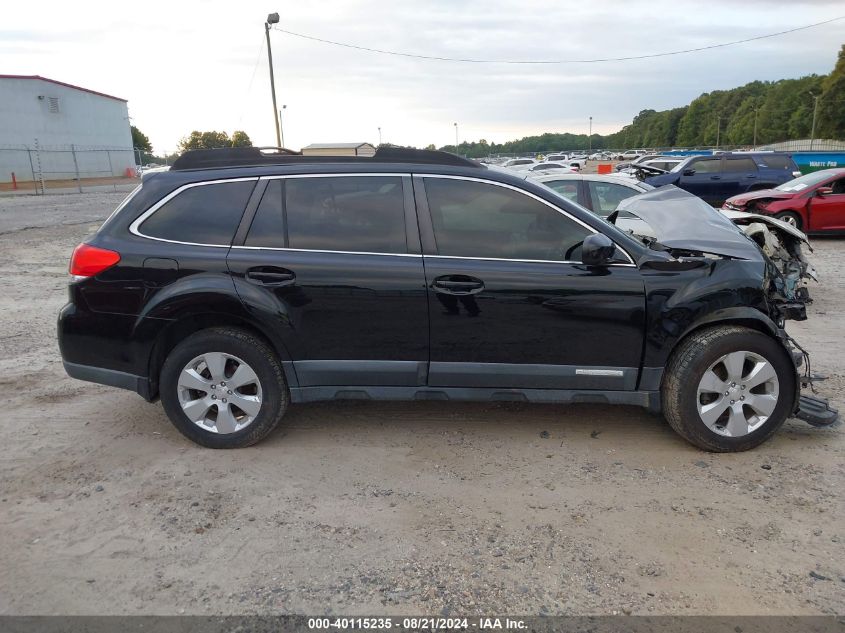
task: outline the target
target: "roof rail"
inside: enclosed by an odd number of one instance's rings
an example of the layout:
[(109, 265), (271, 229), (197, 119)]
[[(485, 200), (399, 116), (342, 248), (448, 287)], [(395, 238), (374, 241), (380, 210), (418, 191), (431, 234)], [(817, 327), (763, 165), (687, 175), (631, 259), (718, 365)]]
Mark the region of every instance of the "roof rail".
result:
[(388, 163), (392, 162), (447, 165), (465, 167), (484, 168), (479, 162), (442, 151), (395, 147), (380, 147), (373, 156), (307, 156), (289, 149), (274, 147), (237, 147), (231, 148), (192, 150), (183, 153), (171, 166), (171, 170), (179, 171), (183, 170), (268, 165), (297, 164), (346, 163)]

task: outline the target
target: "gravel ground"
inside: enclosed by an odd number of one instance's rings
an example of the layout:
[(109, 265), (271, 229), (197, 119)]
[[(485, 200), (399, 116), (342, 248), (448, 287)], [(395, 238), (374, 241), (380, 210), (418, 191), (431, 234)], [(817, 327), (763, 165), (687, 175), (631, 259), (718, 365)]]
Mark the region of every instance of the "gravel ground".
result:
[[(700, 452), (679, 439), (660, 418), (632, 407), (415, 403), (337, 403), (293, 406), (281, 428), (259, 446), (239, 451), (212, 451), (197, 447), (177, 433), (158, 406), (127, 392), (73, 380), (63, 374), (55, 338), (55, 317), (65, 298), (67, 256), (120, 200), (123, 194), (0, 198), (0, 270), (7, 289), (0, 297), (0, 388), (10, 413), (0, 427), (0, 614), (344, 613), (695, 614), (828, 614), (845, 612), (845, 560), (842, 488), (845, 478), (845, 435), (841, 426), (819, 430), (793, 419), (766, 445), (745, 454), (716, 455)], [(841, 240), (816, 240), (814, 261), (822, 277), (808, 321), (789, 326), (812, 355), (815, 370), (832, 376), (820, 390), (842, 407), (845, 297)]]

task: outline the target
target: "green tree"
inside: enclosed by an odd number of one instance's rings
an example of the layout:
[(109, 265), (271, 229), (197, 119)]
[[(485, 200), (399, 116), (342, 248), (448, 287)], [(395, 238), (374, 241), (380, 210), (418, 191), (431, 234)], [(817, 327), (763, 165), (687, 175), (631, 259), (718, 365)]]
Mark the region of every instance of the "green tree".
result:
[(195, 130), (186, 137), (181, 140), (179, 144), (180, 151), (184, 151), (200, 149), (210, 149), (232, 147), (251, 147), (252, 143), (247, 134), (242, 131), (234, 131), (231, 138), (226, 132), (210, 131), (202, 132)]
[(152, 152), (152, 147), (149, 138), (135, 126), (131, 124), (131, 132), (133, 147), (141, 150), (145, 152)]
[(231, 147), (252, 147), (252, 143), (250, 138), (245, 131), (237, 130), (233, 132), (231, 139)]
[(837, 62), (833, 70), (822, 82), (821, 86), (822, 90), (818, 108), (817, 136), (821, 138), (845, 139), (845, 44), (840, 49)]

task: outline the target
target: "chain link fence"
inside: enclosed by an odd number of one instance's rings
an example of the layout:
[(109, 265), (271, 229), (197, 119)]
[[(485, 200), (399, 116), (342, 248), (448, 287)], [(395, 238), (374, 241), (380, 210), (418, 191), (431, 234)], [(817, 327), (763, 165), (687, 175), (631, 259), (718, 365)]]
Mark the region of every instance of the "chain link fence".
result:
[(66, 193), (105, 190), (121, 191), (133, 188), (140, 180), (136, 165), (137, 151), (132, 148), (83, 146), (77, 145), (41, 145), (36, 142), (32, 145), (0, 145), (0, 194), (25, 194)]

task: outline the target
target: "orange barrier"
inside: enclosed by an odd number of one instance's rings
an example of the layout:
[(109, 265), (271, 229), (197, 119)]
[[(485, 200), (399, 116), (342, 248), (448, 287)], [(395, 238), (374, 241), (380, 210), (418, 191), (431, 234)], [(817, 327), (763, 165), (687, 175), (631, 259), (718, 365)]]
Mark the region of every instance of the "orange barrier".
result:
[(612, 164), (608, 163), (600, 163), (597, 167), (597, 174), (612, 174)]

